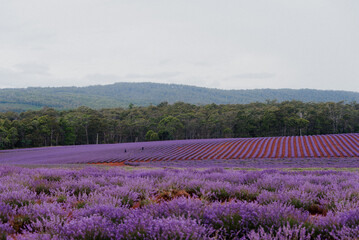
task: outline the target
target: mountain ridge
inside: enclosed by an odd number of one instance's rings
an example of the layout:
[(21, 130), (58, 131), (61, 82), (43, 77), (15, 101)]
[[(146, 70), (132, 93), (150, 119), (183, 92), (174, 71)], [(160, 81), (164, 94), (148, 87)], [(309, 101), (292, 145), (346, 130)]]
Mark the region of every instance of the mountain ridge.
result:
[(275, 100), (279, 102), (295, 100), (306, 102), (359, 102), (359, 92), (338, 90), (295, 89), (286, 88), (280, 89), (258, 89), (226, 90), (214, 88), (209, 88), (177, 84), (171, 84), (144, 82), (136, 83), (122, 82), (105, 85), (95, 85), (83, 87), (44, 87), (10, 88), (0, 89), (0, 111), (14, 111), (19, 112), (29, 110), (36, 110), (46, 107), (51, 107), (59, 110), (72, 109), (81, 106), (86, 106), (96, 109), (122, 107), (127, 107), (131, 104), (138, 106), (143, 106), (156, 105), (162, 102), (174, 103), (179, 101), (199, 105), (215, 103), (216, 104), (244, 104), (252, 102), (262, 102)]

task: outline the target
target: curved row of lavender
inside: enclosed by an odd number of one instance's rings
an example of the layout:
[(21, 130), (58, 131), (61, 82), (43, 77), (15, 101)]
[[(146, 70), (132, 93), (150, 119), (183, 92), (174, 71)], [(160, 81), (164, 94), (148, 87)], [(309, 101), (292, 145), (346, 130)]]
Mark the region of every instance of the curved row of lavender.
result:
[(162, 161), (140, 162), (125, 162), (124, 165), (140, 167), (155, 167), (164, 168), (168, 167), (183, 168), (202, 168), (217, 167), (241, 169), (260, 169), (279, 168), (284, 169), (291, 168), (314, 169), (323, 168), (327, 169), (350, 168), (359, 168), (359, 160), (358, 156), (353, 158), (282, 158), (262, 159), (258, 158), (254, 159), (237, 159), (225, 160), (221, 159), (205, 160), (184, 160)]
[(182, 140), (172, 141), (144, 142), (116, 144), (96, 145), (68, 146), (40, 148), (0, 151), (0, 163), (27, 164), (48, 164), (114, 162), (135, 161), (146, 162), (161, 161), (196, 160), (221, 159), (225, 160), (238, 159), (269, 159), (273, 158), (277, 159), (312, 158), (359, 158), (359, 133), (353, 133), (351, 134), (324, 135), (310, 136), (253, 138), (221, 139)]
[(339, 171), (280, 171), (276, 170), (254, 171), (234, 171), (217, 168), (199, 171), (192, 169), (182, 170), (174, 169), (126, 171), (120, 168), (111, 168), (107, 170), (101, 168), (67, 169), (23, 168), (12, 166), (0, 166), (0, 239), (97, 239), (355, 239), (359, 234), (359, 173)]

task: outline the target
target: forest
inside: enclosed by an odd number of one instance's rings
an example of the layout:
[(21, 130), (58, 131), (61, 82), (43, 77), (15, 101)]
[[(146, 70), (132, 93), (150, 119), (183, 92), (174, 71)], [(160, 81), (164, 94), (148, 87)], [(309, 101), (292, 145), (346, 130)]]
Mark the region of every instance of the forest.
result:
[(59, 111), (52, 108), (46, 108), (36, 111), (28, 111), (19, 113), (13, 112), (6, 112), (0, 113), (0, 149), (5, 149), (67, 145), (96, 144), (116, 143), (146, 141), (215, 138), (227, 138), (252, 137), (310, 135), (325, 134), (350, 133), (359, 132), (359, 104), (355, 102), (351, 103), (338, 102), (308, 103), (297, 101), (288, 101), (282, 102), (268, 101), (264, 103), (234, 104), (216, 105), (218, 104), (197, 105), (180, 102), (172, 104), (162, 102), (156, 106), (138, 107), (131, 104), (128, 108), (113, 108), (97, 110), (82, 106), (76, 109)]

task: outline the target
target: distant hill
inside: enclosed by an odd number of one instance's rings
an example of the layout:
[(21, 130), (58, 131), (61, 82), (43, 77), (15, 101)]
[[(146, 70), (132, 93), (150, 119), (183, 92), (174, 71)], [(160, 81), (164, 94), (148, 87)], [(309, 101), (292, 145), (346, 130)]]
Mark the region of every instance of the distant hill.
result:
[(76, 108), (80, 106), (87, 106), (95, 109), (119, 107), (128, 107), (131, 103), (138, 106), (156, 105), (164, 101), (171, 103), (180, 101), (193, 104), (208, 104), (212, 103), (219, 104), (243, 104), (253, 102), (263, 102), (267, 100), (276, 100), (279, 102), (290, 100), (296, 100), (306, 102), (337, 102), (341, 101), (348, 102), (359, 102), (359, 92), (323, 90), (303, 89), (296, 90), (292, 89), (265, 89), (243, 90), (224, 90), (183, 85), (173, 84), (145, 83), (131, 83), (124, 82), (108, 85), (100, 85), (84, 87), (62, 87), (40, 88), (8, 89), (0, 89), (0, 111), (16, 111), (35, 110), (40, 109), (46, 106), (61, 110)]

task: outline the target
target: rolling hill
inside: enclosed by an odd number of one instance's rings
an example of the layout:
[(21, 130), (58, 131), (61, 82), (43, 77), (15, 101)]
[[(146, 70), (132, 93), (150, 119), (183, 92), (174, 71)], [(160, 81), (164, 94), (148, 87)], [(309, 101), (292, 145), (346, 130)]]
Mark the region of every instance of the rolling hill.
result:
[(100, 85), (84, 87), (59, 87), (37, 88), (32, 87), (20, 89), (0, 89), (0, 111), (14, 111), (19, 112), (27, 110), (37, 110), (46, 106), (60, 110), (71, 109), (81, 106), (85, 106), (96, 109), (120, 107), (128, 107), (131, 103), (137, 106), (141, 106), (156, 105), (162, 102), (174, 103), (180, 101), (193, 104), (243, 104), (253, 102), (264, 102), (268, 100), (286, 101), (295, 100), (306, 102), (338, 102), (342, 101), (347, 102), (359, 101), (359, 92), (323, 90), (303, 89), (296, 90), (292, 89), (264, 89), (242, 90), (224, 90), (183, 85), (171, 84), (147, 83), (132, 83), (122, 82), (109, 85)]
[(325, 135), (285, 137), (245, 138), (209, 139), (163, 141), (111, 144), (49, 147), (45, 148), (19, 149), (0, 151), (0, 164), (46, 164), (115, 163), (131, 162), (174, 161), (201, 160), (227, 160), (250, 159), (297, 159), (320, 158), (359, 158), (359, 133), (352, 134), (339, 134)]

